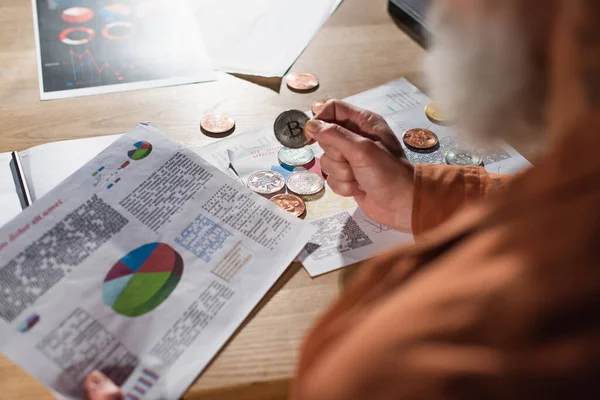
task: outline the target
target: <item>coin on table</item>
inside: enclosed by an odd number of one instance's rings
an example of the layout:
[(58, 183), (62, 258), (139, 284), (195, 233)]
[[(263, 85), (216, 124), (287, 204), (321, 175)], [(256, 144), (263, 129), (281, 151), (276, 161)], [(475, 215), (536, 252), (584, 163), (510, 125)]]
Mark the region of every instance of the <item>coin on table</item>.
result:
[(294, 149), (302, 148), (308, 144), (308, 140), (306, 136), (304, 130), (306, 124), (309, 120), (308, 116), (303, 112), (298, 110), (288, 110), (279, 115), (276, 119), (274, 125), (274, 132), (277, 139), (283, 146)]
[(322, 99), (314, 102), (311, 107), (311, 110), (314, 116), (316, 116), (321, 110), (327, 101), (331, 100), (329, 99)]
[(427, 117), (433, 122), (440, 125), (448, 125), (450, 122), (446, 115), (441, 111), (442, 107), (437, 103), (429, 103), (425, 108), (425, 112)]
[(310, 163), (314, 158), (314, 153), (310, 147), (303, 147), (298, 149), (294, 149), (283, 147), (278, 151), (278, 159), (281, 164), (292, 166), (302, 166)]
[(437, 135), (431, 131), (427, 129), (415, 128), (406, 131), (403, 135), (403, 140), (406, 146), (413, 149), (422, 150), (428, 150), (433, 148), (437, 146), (439, 142)]
[(301, 172), (296, 172), (290, 175), (287, 180), (287, 186), (290, 191), (298, 195), (305, 195), (303, 196), (313, 195), (320, 192), (324, 187), (324, 182), (322, 178), (316, 174), (308, 171), (299, 171)]
[(234, 119), (230, 116), (226, 114), (208, 114), (202, 118), (200, 126), (203, 131), (213, 134), (222, 134), (226, 133), (230, 131), (235, 127), (235, 123)]
[(287, 75), (285, 79), (287, 84), (291, 89), (299, 91), (309, 91), (319, 86), (319, 80), (314, 74), (310, 73), (292, 73)]
[(479, 166), (482, 164), (483, 160), (481, 156), (471, 151), (464, 148), (457, 147), (447, 151), (445, 154), (445, 160), (448, 164), (458, 166)]
[(306, 206), (304, 201), (299, 197), (295, 195), (289, 194), (279, 194), (271, 197), (270, 201), (276, 204), (281, 208), (289, 212), (297, 217), (301, 217), (306, 210)]
[(280, 174), (276, 172), (268, 170), (264, 170), (255, 172), (249, 177), (247, 182), (250, 189), (257, 193), (265, 195), (269, 195), (277, 193), (283, 189), (285, 185), (285, 178)]

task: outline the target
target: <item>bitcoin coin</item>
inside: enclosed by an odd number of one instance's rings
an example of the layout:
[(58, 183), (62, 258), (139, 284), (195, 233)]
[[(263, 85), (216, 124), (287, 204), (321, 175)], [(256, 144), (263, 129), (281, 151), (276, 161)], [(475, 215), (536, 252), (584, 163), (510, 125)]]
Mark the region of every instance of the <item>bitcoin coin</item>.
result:
[(327, 101), (331, 100), (329, 99), (322, 99), (314, 102), (311, 107), (311, 110), (314, 116), (316, 116), (321, 110)]
[(317, 77), (313, 74), (309, 73), (292, 73), (287, 75), (285, 79), (288, 86), (290, 88), (297, 91), (309, 91), (319, 86), (319, 81)]
[(304, 132), (305, 126), (309, 119), (304, 112), (297, 110), (288, 110), (279, 115), (276, 119), (274, 125), (274, 132), (277, 139), (283, 146), (294, 149), (302, 148), (308, 144), (308, 140)]
[(448, 118), (439, 110), (443, 107), (436, 103), (429, 103), (425, 108), (425, 112), (427, 117), (433, 122), (439, 125), (448, 125), (450, 122)]
[(307, 171), (299, 171), (301, 172), (296, 172), (290, 175), (287, 180), (287, 188), (292, 192), (298, 195), (308, 196), (309, 195), (313, 195), (320, 192), (324, 187), (324, 182), (322, 178), (315, 174), (311, 172)]
[(431, 131), (427, 129), (415, 128), (406, 131), (403, 135), (403, 140), (406, 146), (410, 148), (421, 150), (426, 150), (431, 149), (438, 145), (439, 140), (436, 134)]
[(276, 172), (268, 170), (264, 170), (255, 172), (249, 177), (247, 182), (250, 189), (257, 193), (265, 195), (271, 195), (277, 193), (283, 189), (285, 185), (285, 178), (280, 174)]
[(224, 134), (230, 131), (235, 127), (235, 123), (234, 119), (230, 116), (226, 114), (208, 114), (202, 118), (200, 126), (203, 131), (213, 134)]
[(280, 194), (273, 196), (270, 200), (281, 208), (289, 212), (297, 217), (301, 217), (306, 211), (306, 206), (304, 201), (300, 197), (290, 194)]
[(445, 160), (448, 164), (458, 166), (479, 166), (482, 164), (483, 160), (481, 156), (463, 148), (457, 147), (447, 151), (445, 154)]
[(314, 158), (314, 154), (310, 147), (303, 147), (299, 149), (294, 149), (283, 147), (278, 151), (278, 159), (281, 164), (292, 166), (302, 166), (310, 163)]

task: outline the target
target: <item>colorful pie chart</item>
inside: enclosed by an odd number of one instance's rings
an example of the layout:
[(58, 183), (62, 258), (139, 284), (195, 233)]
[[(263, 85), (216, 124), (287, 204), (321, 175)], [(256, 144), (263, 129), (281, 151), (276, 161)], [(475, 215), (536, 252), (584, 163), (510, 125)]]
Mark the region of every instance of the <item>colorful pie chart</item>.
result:
[(152, 151), (152, 146), (149, 142), (145, 141), (140, 141), (134, 144), (135, 149), (128, 151), (128, 155), (131, 159), (136, 161), (141, 160), (147, 157)]
[(162, 243), (151, 243), (142, 246), (132, 251), (119, 260), (110, 270), (104, 280), (102, 287), (102, 292), (104, 303), (120, 315), (134, 317), (140, 316), (153, 310), (166, 300), (175, 289), (181, 278), (183, 271), (183, 261), (180, 255), (169, 245)]

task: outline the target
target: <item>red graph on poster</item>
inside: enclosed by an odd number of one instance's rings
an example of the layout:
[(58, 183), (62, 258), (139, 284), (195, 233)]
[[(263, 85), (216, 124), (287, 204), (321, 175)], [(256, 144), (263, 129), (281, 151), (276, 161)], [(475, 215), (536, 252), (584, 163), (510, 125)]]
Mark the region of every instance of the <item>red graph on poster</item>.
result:
[(88, 48), (84, 53), (79, 54), (72, 50), (69, 51), (71, 58), (71, 65), (72, 63), (74, 77), (84, 67), (88, 65), (93, 66), (99, 74), (105, 71), (109, 71), (116, 76), (118, 80), (122, 80), (124, 76), (121, 76), (122, 71), (128, 67), (126, 64), (123, 64), (118, 68), (113, 67), (109, 62), (98, 63), (91, 53)]

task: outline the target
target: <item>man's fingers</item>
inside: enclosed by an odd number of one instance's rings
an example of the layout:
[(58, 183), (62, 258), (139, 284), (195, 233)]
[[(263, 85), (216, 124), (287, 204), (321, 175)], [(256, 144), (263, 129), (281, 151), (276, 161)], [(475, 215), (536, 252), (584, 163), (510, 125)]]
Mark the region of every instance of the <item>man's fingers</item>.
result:
[(327, 178), (327, 182), (330, 188), (337, 194), (341, 196), (347, 197), (351, 197), (355, 196), (364, 195), (364, 192), (356, 181), (346, 182), (340, 181), (330, 176)]
[(380, 147), (374, 142), (356, 134), (336, 124), (331, 124), (316, 120), (312, 120), (307, 123), (306, 127), (307, 135), (316, 140), (317, 140), (328, 156), (334, 160), (340, 162), (347, 160), (353, 168), (369, 166), (384, 154), (389, 157), (389, 154), (385, 154), (385, 150)]
[(321, 167), (322, 171), (330, 177), (340, 181), (348, 182), (355, 181), (356, 179), (352, 170), (351, 166), (346, 162), (340, 162), (336, 161), (331, 158), (325, 153), (320, 159)]
[(378, 114), (352, 105), (338, 100), (329, 100), (323, 107), (316, 118), (325, 122), (338, 124), (351, 131), (375, 141), (381, 141), (386, 147), (393, 154), (399, 157), (403, 155), (403, 151), (399, 141), (393, 133), (384, 118)]
[(114, 384), (111, 380), (99, 371), (94, 371), (86, 378), (85, 385), (89, 400), (123, 400), (124, 398), (119, 387)]

